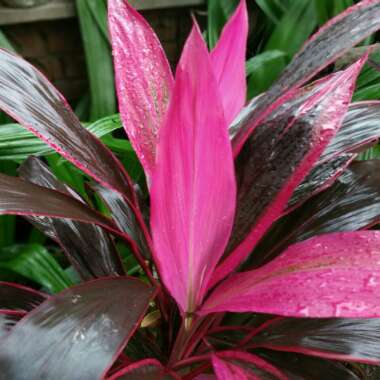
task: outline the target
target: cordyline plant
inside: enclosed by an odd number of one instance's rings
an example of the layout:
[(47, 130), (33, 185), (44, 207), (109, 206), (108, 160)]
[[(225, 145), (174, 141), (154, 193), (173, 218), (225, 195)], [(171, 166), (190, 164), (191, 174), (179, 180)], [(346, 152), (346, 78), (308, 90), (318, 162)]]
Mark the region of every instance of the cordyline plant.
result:
[[(150, 212), (118, 159), (79, 122), (63, 98), (42, 74), (24, 60), (4, 50), (0, 51), (0, 107), (95, 181), (90, 183), (87, 204), (73, 189), (58, 181), (41, 160), (31, 157), (20, 167), (20, 179), (0, 174), (0, 213), (23, 215), (58, 243), (84, 282), (53, 296), (14, 284), (0, 283), (1, 336), (0, 341), (0, 380), (190, 379), (358, 379), (352, 366), (341, 363), (353, 361), (380, 365), (380, 232), (368, 230), (380, 220), (380, 165), (378, 161), (353, 162), (356, 154), (379, 138), (380, 102), (350, 103), (356, 80), (369, 52), (351, 66), (305, 85), (314, 76), (357, 43), (380, 28), (380, 0), (364, 0), (330, 21), (307, 42), (271, 89), (244, 108), (246, 87), (244, 66), (248, 21), (244, 0), (228, 22), (216, 47), (209, 53), (196, 24), (189, 35), (174, 77), (158, 40), (146, 21), (123, 0), (109, 0), (109, 24), (112, 40), (119, 105), (124, 127), (144, 168), (150, 195)], [(113, 242), (116, 238), (126, 241), (145, 273), (146, 282), (128, 276)], [(95, 192), (107, 207), (107, 213), (100, 213), (89, 204)]]

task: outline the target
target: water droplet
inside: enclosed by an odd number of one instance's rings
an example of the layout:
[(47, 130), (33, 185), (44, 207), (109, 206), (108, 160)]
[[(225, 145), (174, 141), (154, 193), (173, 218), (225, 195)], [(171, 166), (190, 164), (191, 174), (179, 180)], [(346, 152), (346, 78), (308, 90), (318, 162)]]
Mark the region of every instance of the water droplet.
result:
[(73, 295), (71, 301), (73, 304), (76, 304), (80, 301), (81, 297), (80, 295)]

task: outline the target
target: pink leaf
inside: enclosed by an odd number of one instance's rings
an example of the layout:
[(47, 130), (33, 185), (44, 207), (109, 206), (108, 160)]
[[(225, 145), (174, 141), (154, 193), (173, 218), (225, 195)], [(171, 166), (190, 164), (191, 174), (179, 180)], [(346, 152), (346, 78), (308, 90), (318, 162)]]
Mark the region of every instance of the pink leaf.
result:
[(144, 18), (128, 4), (127, 0), (109, 0), (109, 23), (113, 49), (116, 83), (120, 111), (124, 127), (135, 150), (148, 176), (151, 176), (155, 163), (155, 156), (158, 131), (166, 111), (171, 91), (173, 79), (170, 67), (161, 45), (156, 35)]
[(217, 375), (218, 380), (260, 380), (269, 375), (271, 379), (273, 376), (277, 379), (282, 380), (288, 380), (288, 377), (271, 364), (267, 362), (258, 356), (246, 352), (236, 351), (224, 351), (212, 356), (212, 361), (214, 370)]
[(156, 170), (152, 178), (151, 199), (151, 221), (155, 250), (155, 260), (164, 283), (178, 303), (183, 312), (192, 312), (203, 298), (210, 276), (225, 248), (231, 230), (235, 206), (236, 189), (233, 166), (232, 152), (216, 80), (214, 76), (208, 52), (198, 28), (195, 25), (186, 44), (176, 74), (176, 80), (166, 122), (161, 127)]
[(248, 147), (252, 152), (243, 164), (246, 165), (245, 177), (239, 179), (238, 208), (233, 233), (233, 251), (222, 264), (218, 267), (213, 279), (213, 285), (222, 279), (242, 262), (249, 254), (267, 230), (282, 213), (294, 191), (310, 171), (340, 127), (349, 105), (355, 85), (356, 78), (367, 58), (366, 54), (364, 57), (344, 71), (332, 76), (317, 87), (317, 91), (310, 93), (305, 99), (302, 93), (298, 93), (298, 97), (286, 104), (273, 115), (273, 119), (257, 127), (250, 138)]
[[(218, 380), (249, 380), (247, 373), (243, 369), (236, 365), (223, 360), (219, 358), (215, 355), (213, 355), (212, 360), (213, 366)], [(254, 380), (261, 380), (257, 377), (250, 379)]]
[(240, 4), (237, 9), (224, 28), (221, 36), (216, 46), (211, 53), (211, 58), (214, 70), (218, 83), (223, 103), (226, 120), (229, 126), (246, 102), (246, 74), (245, 67), (247, 38), (248, 34), (248, 15), (245, 0), (241, 0)]
[(291, 62), (282, 73), (280, 77), (264, 95), (257, 100), (255, 109), (240, 120), (239, 125), (234, 126), (231, 130), (234, 152), (237, 155), (252, 131), (272, 112), (286, 101), (294, 90), (304, 84), (316, 74), (365, 38), (378, 30), (380, 26), (380, 0), (362, 0), (332, 19), (305, 43), (304, 47), (296, 54)]
[(231, 311), (236, 312), (253, 312), (275, 314), (286, 316), (322, 318), (329, 317), (341, 317), (364, 318), (380, 317), (380, 306), (378, 298), (380, 286), (380, 231), (361, 231), (330, 234), (320, 236), (292, 245), (279, 257), (259, 269), (234, 275), (220, 285), (210, 296), (199, 314), (206, 314), (213, 312)]

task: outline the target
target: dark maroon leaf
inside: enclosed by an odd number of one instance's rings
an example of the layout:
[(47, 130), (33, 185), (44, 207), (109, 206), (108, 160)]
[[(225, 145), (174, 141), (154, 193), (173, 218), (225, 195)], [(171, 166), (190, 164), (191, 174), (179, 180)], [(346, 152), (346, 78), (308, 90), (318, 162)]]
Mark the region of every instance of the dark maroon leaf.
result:
[(294, 190), (308, 174), (341, 125), (348, 106), (356, 77), (364, 61), (364, 58), (346, 71), (331, 75), (328, 80), (322, 81), (313, 87), (311, 91), (299, 90), (295, 96), (281, 107), (277, 109), (265, 123), (259, 125), (246, 143), (236, 162), (237, 181), (238, 185), (237, 206), (235, 221), (229, 244), (227, 248), (228, 253), (232, 252), (220, 266), (215, 276), (214, 281), (220, 280), (239, 263), (248, 256), (255, 245), (274, 221), (280, 217)]
[(120, 232), (111, 220), (90, 208), (78, 200), (61, 192), (45, 188), (15, 177), (0, 174), (0, 214), (10, 214), (26, 216), (45, 216), (57, 218), (64, 218), (76, 220), (87, 223), (99, 225), (117, 234), (121, 234), (125, 239), (129, 236)]
[(96, 137), (83, 127), (63, 97), (45, 77), (31, 65), (22, 58), (4, 50), (0, 50), (0, 108), (70, 161), (79, 168), (99, 182), (118, 191), (134, 201), (134, 195), (130, 180), (123, 166), (108, 149)]
[(277, 256), (289, 245), (320, 234), (336, 232), (351, 231), (366, 228), (380, 221), (380, 161), (372, 160), (353, 163), (350, 167), (330, 188), (307, 201), (300, 207), (276, 222), (258, 245), (250, 257), (247, 267), (256, 267), (262, 265)]
[(343, 122), (342, 126), (321, 157), (320, 162), (328, 160), (344, 152), (355, 152), (359, 151), (361, 147), (364, 147), (368, 144), (380, 138), (380, 101), (370, 101), (366, 102), (360, 102), (351, 104)]
[(156, 360), (152, 359), (146, 359), (130, 365), (120, 370), (106, 380), (174, 380), (179, 378), (173, 375), (169, 374), (167, 370)]
[(92, 186), (105, 202), (111, 213), (112, 218), (120, 230), (128, 234), (136, 243), (142, 253), (146, 257), (150, 257), (150, 252), (143, 232), (136, 218), (136, 214), (132, 211), (131, 207), (120, 194), (113, 191), (101, 185), (97, 184)]
[(231, 129), (231, 133), (234, 137), (233, 141), (235, 154), (239, 152), (252, 130), (289, 97), (295, 88), (302, 85), (352, 47), (372, 33), (380, 28), (380, 2), (376, 0), (363, 0), (331, 20), (309, 39), (299, 53), (295, 55), (291, 63), (287, 66), (273, 86), (261, 97), (257, 100), (253, 111), (245, 115), (240, 122)]
[(324, 162), (318, 163), (299, 186), (295, 190), (288, 204), (286, 213), (297, 207), (313, 195), (322, 191), (331, 185), (344, 171), (356, 156), (355, 154), (342, 154)]
[[(125, 274), (121, 260), (109, 235), (99, 226), (66, 219), (60, 219), (31, 217), (32, 222), (44, 232), (48, 232), (48, 236), (54, 238), (62, 247), (67, 257), (84, 280), (108, 276), (123, 275)], [(84, 203), (80, 196), (73, 191), (70, 187), (58, 181), (50, 171), (48, 167), (35, 157), (30, 157), (20, 166), (20, 176), (35, 184), (65, 193), (74, 197), (79, 201)]]
[(122, 275), (126, 274), (121, 260), (115, 247), (110, 237), (102, 228), (95, 225), (87, 224), (69, 220), (53, 219), (52, 223), (57, 236), (57, 241), (62, 247), (66, 255), (83, 279), (87, 280), (102, 277)]
[(0, 282), (0, 315), (4, 312), (10, 311), (19, 312), (24, 314), (32, 310), (48, 298), (42, 293), (27, 287), (16, 284), (13, 284), (4, 282)]
[(0, 343), (0, 356), (1, 378), (16, 380), (26, 379), (31, 380), (52, 379), (67, 380), (89, 380), (102, 379), (132, 335), (139, 324), (151, 300), (155, 293), (154, 289), (133, 278), (120, 277), (92, 281), (66, 290), (44, 302), (20, 321)]
[(48, 296), (42, 293), (30, 288), (16, 284), (0, 282), (0, 340), (7, 334), (14, 325), (30, 311), (32, 310), (48, 298)]
[[(380, 136), (380, 102), (376, 101), (354, 103), (351, 104), (340, 129), (328, 146), (318, 162), (303, 183), (297, 187), (289, 203), (288, 212), (298, 206), (309, 197), (327, 188), (341, 173), (349, 162), (348, 157), (345, 153), (350, 152), (358, 152), (363, 150), (374, 144)], [(345, 164), (345, 157), (348, 159)]]
[(357, 376), (343, 365), (339, 363), (315, 357), (310, 357), (293, 353), (281, 352), (267, 351), (259, 354), (266, 360), (267, 360), (287, 374), (291, 380), (319, 380), (323, 379), (330, 380), (360, 380)]
[(271, 324), (264, 330), (254, 337), (252, 344), (273, 350), (295, 352), (337, 360), (361, 362), (375, 364), (380, 364), (380, 353), (378, 348), (378, 344), (380, 337), (380, 320), (375, 318), (371, 319), (321, 319), (299, 318), (285, 318), (275, 323)]

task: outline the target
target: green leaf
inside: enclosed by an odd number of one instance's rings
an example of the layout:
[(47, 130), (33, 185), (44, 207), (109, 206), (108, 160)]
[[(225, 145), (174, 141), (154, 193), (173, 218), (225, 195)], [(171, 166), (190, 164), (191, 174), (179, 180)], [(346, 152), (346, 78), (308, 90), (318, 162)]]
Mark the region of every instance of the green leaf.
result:
[(91, 106), (90, 117), (92, 121), (108, 115), (115, 113), (117, 107), (115, 93), (113, 67), (110, 46), (106, 34), (105, 21), (107, 17), (106, 8), (102, 1), (96, 0), (96, 2), (89, 0), (76, 0), (77, 13), (78, 13), (84, 47), (86, 56), (86, 60), (90, 85)]
[(229, 17), (237, 6), (239, 2), (238, 0), (208, 0), (208, 20), (207, 37), (209, 48), (212, 49), (216, 44), (220, 36), (222, 30)]
[[(30, 155), (39, 156), (53, 154), (54, 152), (52, 149), (34, 135), (17, 124), (9, 124), (0, 126), (0, 160), (14, 160), (18, 161), (26, 159)], [(88, 129), (98, 137), (102, 137), (122, 127), (119, 115), (113, 115), (101, 119), (93, 123), (86, 126)]]
[(376, 100), (380, 98), (380, 83), (375, 83), (375, 84), (362, 88), (355, 92), (353, 97), (353, 101), (374, 100)]
[(247, 93), (248, 99), (250, 99), (267, 90), (276, 79), (287, 64), (287, 54), (278, 50), (272, 50), (257, 55), (247, 61), (246, 66), (247, 75), (249, 76)]
[(15, 52), (15, 49), (4, 33), (4, 32), (0, 30), (0, 47), (8, 50), (11, 51)]
[(380, 159), (380, 146), (378, 145), (376, 145), (363, 152), (358, 155), (357, 160), (365, 161), (368, 160), (376, 159)]
[(69, 162), (63, 158), (58, 154), (53, 154), (46, 157), (49, 167), (59, 180), (67, 184), (76, 190), (83, 198), (87, 200), (87, 196), (85, 188), (85, 175), (79, 169)]
[[(14, 240), (16, 231), (16, 217), (12, 215), (0, 215), (0, 247), (12, 244)], [(16, 175), (17, 164), (10, 162), (4, 161), (0, 161), (0, 172), (10, 175)]]
[(54, 258), (43, 246), (36, 244), (30, 244), (28, 245), (15, 245), (3, 248), (0, 249), (0, 268), (10, 270), (20, 275), (37, 283), (52, 293), (56, 293), (72, 285), (73, 283)]
[(321, 25), (328, 21), (331, 18), (340, 13), (350, 6), (354, 4), (354, 0), (313, 0), (314, 5), (318, 20), (319, 25)]
[(286, 11), (288, 3), (290, 3), (288, 1), (280, 0), (256, 0), (257, 5), (258, 5), (265, 14), (274, 24), (278, 24), (280, 22), (281, 18)]
[(313, 6), (311, 6), (310, 0), (293, 0), (287, 11), (276, 26), (267, 43), (264, 50), (279, 50), (288, 53), (291, 58), (300, 48), (317, 26), (317, 18), (315, 10)]
[(109, 41), (108, 34), (107, 10), (107, 6), (106, 1), (102, 0), (87, 0), (87, 5), (92, 15), (94, 20), (102, 33), (104, 38)]

